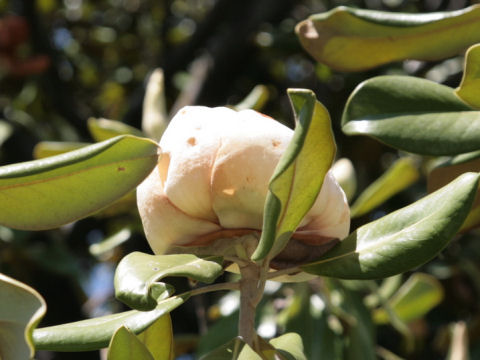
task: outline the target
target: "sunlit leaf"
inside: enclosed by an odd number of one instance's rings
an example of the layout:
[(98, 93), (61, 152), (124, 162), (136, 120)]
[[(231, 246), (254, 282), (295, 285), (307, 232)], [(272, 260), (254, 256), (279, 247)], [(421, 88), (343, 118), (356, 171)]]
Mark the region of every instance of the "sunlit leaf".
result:
[(316, 99), (314, 94), (309, 90), (291, 89), (288, 91), (296, 121), (296, 129), (291, 141), (279, 162), (270, 181), (264, 212), (263, 230), (259, 244), (252, 258), (257, 261), (268, 256), (272, 257), (280, 252), (286, 244), (290, 237), (313, 204), (322, 186), (324, 177), (331, 165), (335, 154), (336, 148), (333, 136), (328, 112)]
[(4, 142), (4, 141), (8, 139), (12, 133), (13, 131), (13, 130), (12, 126), (8, 123), (4, 121), (0, 121), (0, 147)]
[(416, 165), (412, 158), (404, 157), (393, 163), (390, 167), (381, 177), (376, 180), (365, 189), (351, 207), (351, 217), (357, 217), (363, 215), (374, 209), (399, 192), (416, 182), (420, 175)]
[(214, 281), (223, 271), (220, 257), (212, 257), (203, 259), (191, 254), (157, 255), (153, 255), (137, 252), (133, 252), (123, 258), (116, 269), (114, 282), (115, 286), (116, 297), (123, 302), (133, 308), (141, 310), (148, 310), (153, 308), (156, 304), (158, 296), (165, 291), (173, 291), (164, 284), (158, 281), (167, 276), (179, 276), (188, 277), (201, 282), (210, 283)]
[(125, 326), (121, 326), (114, 334), (110, 343), (108, 351), (107, 360), (156, 360), (148, 350), (144, 344), (131, 332)]
[(61, 154), (82, 148), (91, 144), (87, 143), (75, 142), (68, 142), (44, 141), (36, 144), (33, 151), (33, 157), (36, 159), (40, 159)]
[(174, 351), (173, 332), (170, 314), (165, 314), (157, 320), (143, 332), (137, 335), (137, 337), (146, 347), (152, 355), (154, 360), (172, 360), (174, 357)]
[(458, 96), (464, 101), (473, 107), (480, 108), (480, 43), (469, 48), (466, 54), (465, 59), (465, 68), (462, 80), (460, 86), (455, 91)]
[(448, 243), (458, 230), (468, 214), (477, 190), (479, 174), (473, 173), (466, 173), (439, 190), (408, 206), (361, 227), (344, 239), (341, 243), (315, 262), (300, 267), (306, 272), (333, 277), (359, 279), (369, 279), (382, 278), (403, 272), (425, 263), (441, 251)]
[[(441, 302), (443, 299), (443, 289), (439, 281), (430, 275), (422, 273), (414, 273), (387, 302), (389, 307), (394, 311), (396, 316), (403, 322), (407, 323), (422, 317)], [(373, 318), (376, 323), (380, 324), (384, 324), (388, 323), (389, 319), (388, 313), (382, 308), (373, 311)]]
[(111, 251), (118, 246), (130, 239), (132, 231), (128, 228), (123, 228), (105, 239), (101, 242), (92, 244), (89, 248), (89, 252), (94, 256), (98, 257), (103, 255)]
[(37, 329), (33, 332), (33, 338), (36, 349), (40, 350), (63, 351), (83, 351), (96, 350), (102, 348), (107, 347), (114, 333), (120, 326), (124, 326), (134, 333), (137, 334), (142, 332), (162, 316), (168, 313), (185, 302), (189, 297), (188, 293), (181, 296), (175, 296), (164, 300), (158, 301), (157, 306), (152, 311), (141, 311), (133, 310), (121, 313), (70, 323)]
[(457, 97), (451, 88), (423, 79), (404, 76), (380, 76), (368, 80), (359, 85), (349, 98), (344, 111), (342, 121), (342, 129), (348, 135), (368, 135), (392, 147), (414, 153), (426, 155), (452, 155), (469, 152), (480, 149), (480, 111), (474, 111)]
[(391, 62), (407, 59), (428, 60), (437, 60), (449, 57), (461, 52), (468, 46), (480, 41), (480, 6), (472, 6), (462, 10), (422, 14), (392, 13), (380, 11), (351, 8), (342, 6), (325, 13), (313, 15), (296, 26), (296, 31), (302, 45), (316, 60), (336, 70), (345, 71), (361, 71)]
[(46, 304), (42, 297), (32, 288), (20, 282), (0, 273), (0, 358), (3, 360), (9, 360), (28, 359), (33, 358), (34, 352), (34, 347), (32, 337), (32, 333), (46, 312)]
[(252, 348), (240, 339), (240, 338), (236, 338), (216, 349), (201, 357), (200, 360), (230, 360), (234, 359), (239, 360), (262, 360), (262, 358), (251, 349)]
[(149, 139), (121, 136), (71, 152), (43, 159), (0, 167), (0, 224), (19, 229), (36, 230), (54, 228), (86, 216), (108, 205), (134, 188), (145, 178), (157, 162), (157, 145)]
[(246, 109), (252, 109), (257, 111), (261, 111), (267, 101), (268, 101), (269, 95), (268, 87), (264, 85), (256, 85), (252, 90), (242, 101), (234, 106), (234, 109), (238, 111)]
[(141, 137), (145, 136), (141, 131), (133, 127), (119, 121), (102, 118), (88, 118), (88, 128), (91, 134), (95, 141), (99, 142), (121, 135), (131, 135)]

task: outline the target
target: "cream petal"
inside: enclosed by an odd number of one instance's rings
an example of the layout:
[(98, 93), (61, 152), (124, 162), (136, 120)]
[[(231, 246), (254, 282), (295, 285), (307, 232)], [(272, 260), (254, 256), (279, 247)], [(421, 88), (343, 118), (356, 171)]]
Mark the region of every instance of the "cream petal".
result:
[(192, 217), (186, 214), (173, 205), (164, 192), (158, 168), (155, 168), (152, 172), (140, 185), (137, 189), (137, 203), (140, 214), (147, 239), (154, 253), (159, 254), (163, 254), (170, 245), (182, 245), (190, 243), (199, 236), (211, 233), (221, 229), (218, 225), (212, 222)]
[(336, 238), (341, 240), (349, 234), (350, 222), (350, 211), (345, 194), (337, 182), (331, 170), (330, 170), (325, 177), (321, 190), (314, 204), (303, 220), (301, 225), (294, 234), (299, 235), (299, 240), (311, 244), (315, 244), (317, 240), (321, 242), (328, 238)]
[(218, 151), (212, 174), (212, 189), (213, 209), (221, 226), (225, 228), (247, 228), (262, 229), (264, 204), (270, 179), (279, 160), (286, 148), (291, 138), (293, 131), (273, 119), (252, 110), (245, 110), (237, 113), (235, 117), (229, 120), (229, 126), (222, 135), (221, 145)]
[(211, 172), (216, 155), (221, 143), (221, 133), (228, 119), (235, 116), (236, 112), (227, 108), (185, 107), (178, 112), (169, 125), (160, 142), (161, 149), (164, 160), (160, 160), (160, 169), (166, 195), (182, 211), (191, 216), (216, 222), (216, 216), (212, 209), (210, 186)]

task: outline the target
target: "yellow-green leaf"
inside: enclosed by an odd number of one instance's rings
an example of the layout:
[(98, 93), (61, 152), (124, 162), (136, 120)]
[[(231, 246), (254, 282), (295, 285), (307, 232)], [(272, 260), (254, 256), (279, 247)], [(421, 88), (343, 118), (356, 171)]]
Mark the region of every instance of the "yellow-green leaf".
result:
[(148, 174), (157, 162), (157, 144), (149, 139), (126, 136), (120, 136), (78, 150), (44, 159), (0, 167), (0, 224), (13, 228), (35, 230), (54, 228), (86, 216), (108, 205), (136, 187)]
[(13, 360), (33, 358), (34, 352), (34, 347), (32, 337), (32, 332), (44, 315), (46, 311), (46, 304), (42, 297), (32, 288), (20, 282), (0, 273), (0, 359), (5, 360)]
[(464, 101), (470, 105), (475, 108), (480, 108), (480, 43), (469, 48), (466, 54), (465, 61), (465, 67), (463, 77), (460, 86), (455, 91), (458, 96)]
[(336, 70), (345, 71), (362, 71), (391, 62), (407, 59), (428, 60), (438, 60), (452, 56), (462, 51), (467, 47), (480, 41), (480, 5), (475, 5), (462, 10), (422, 14), (392, 13), (370, 10), (357, 9), (346, 7), (338, 7), (328, 12), (311, 16), (297, 25), (296, 31), (304, 48), (318, 61)]
[[(443, 288), (437, 279), (430, 275), (422, 273), (415, 273), (406, 281), (387, 303), (401, 321), (407, 323), (422, 317), (443, 300)], [(384, 324), (388, 323), (389, 319), (388, 313), (383, 307), (374, 311), (373, 316), (374, 321), (379, 324)]]
[(416, 165), (412, 158), (405, 157), (394, 162), (388, 170), (379, 178), (367, 187), (353, 204), (351, 210), (351, 217), (357, 217), (366, 214), (399, 192), (416, 182), (420, 175)]
[(140, 137), (145, 135), (138, 129), (128, 125), (119, 121), (102, 118), (88, 118), (88, 128), (94, 140), (98, 142), (102, 141), (121, 135), (132, 135)]
[(267, 86), (263, 85), (256, 85), (252, 90), (242, 101), (234, 106), (234, 109), (238, 111), (246, 109), (251, 109), (259, 111), (263, 108), (269, 97), (269, 91)]
[(156, 360), (141, 341), (131, 332), (125, 326), (121, 326), (115, 333), (110, 343), (107, 358), (107, 360)]
[(172, 326), (170, 314), (165, 314), (157, 320), (143, 332), (137, 335), (137, 337), (147, 348), (155, 360), (172, 360), (174, 357), (174, 347)]
[(89, 143), (75, 142), (64, 142), (48, 141), (44, 141), (36, 144), (33, 151), (33, 157), (36, 159), (40, 159), (61, 154), (75, 150), (90, 145)]
[(303, 89), (290, 89), (288, 92), (294, 112), (296, 123), (296, 129), (291, 141), (279, 162), (270, 181), (264, 212), (263, 230), (259, 244), (252, 258), (256, 261), (263, 259), (268, 255), (272, 257), (279, 253), (287, 243), (290, 237), (313, 204), (321, 188), (324, 178), (334, 159), (336, 148), (328, 112), (322, 104), (317, 101), (312, 91)]

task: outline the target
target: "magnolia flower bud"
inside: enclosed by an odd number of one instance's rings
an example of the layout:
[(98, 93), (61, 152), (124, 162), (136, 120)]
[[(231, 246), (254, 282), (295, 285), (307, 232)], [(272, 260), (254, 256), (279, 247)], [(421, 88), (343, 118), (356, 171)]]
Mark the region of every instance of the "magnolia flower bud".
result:
[[(164, 253), (169, 246), (183, 246), (204, 245), (216, 239), (237, 236), (262, 229), (264, 207), (269, 181), (280, 158), (292, 138), (293, 131), (273, 119), (252, 110), (235, 111), (228, 108), (185, 107), (177, 113), (161, 138), (158, 165), (137, 189), (137, 202), (147, 239), (155, 253)], [(292, 237), (305, 244), (319, 245), (332, 238), (341, 239), (348, 235), (350, 218), (348, 205), (345, 195), (332, 174), (328, 171), (321, 190), (314, 204)]]

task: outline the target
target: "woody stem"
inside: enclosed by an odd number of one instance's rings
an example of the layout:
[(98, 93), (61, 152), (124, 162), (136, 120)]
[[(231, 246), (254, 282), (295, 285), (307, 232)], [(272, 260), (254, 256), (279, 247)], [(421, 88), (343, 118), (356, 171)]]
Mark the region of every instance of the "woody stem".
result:
[(255, 330), (255, 320), (256, 308), (262, 298), (266, 280), (266, 267), (249, 261), (248, 263), (240, 265), (240, 272), (241, 276), (240, 285), (240, 304), (239, 327), (239, 334), (247, 344), (251, 346), (254, 350), (256, 348), (255, 344), (257, 336)]

